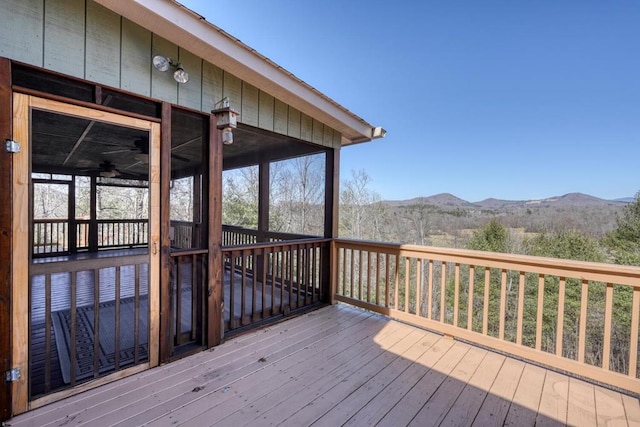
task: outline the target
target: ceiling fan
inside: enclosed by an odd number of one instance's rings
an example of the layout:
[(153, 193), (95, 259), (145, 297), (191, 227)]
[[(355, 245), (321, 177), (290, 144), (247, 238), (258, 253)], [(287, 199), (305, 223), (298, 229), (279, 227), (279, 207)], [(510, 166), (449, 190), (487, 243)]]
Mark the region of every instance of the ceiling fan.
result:
[[(149, 141), (148, 137), (141, 137), (133, 140), (134, 147), (126, 148), (104, 152), (100, 153), (104, 155), (112, 154), (128, 152), (136, 152), (133, 156), (137, 161), (144, 163), (148, 163), (149, 159)], [(190, 161), (188, 158), (172, 153), (172, 158), (185, 162), (189, 163)], [(176, 148), (175, 146), (172, 150)]]
[(108, 160), (103, 160), (98, 166), (98, 168), (86, 169), (85, 168), (84, 172), (89, 172), (94, 173), (99, 176), (105, 178), (114, 178), (123, 174), (117, 169), (115, 164)]

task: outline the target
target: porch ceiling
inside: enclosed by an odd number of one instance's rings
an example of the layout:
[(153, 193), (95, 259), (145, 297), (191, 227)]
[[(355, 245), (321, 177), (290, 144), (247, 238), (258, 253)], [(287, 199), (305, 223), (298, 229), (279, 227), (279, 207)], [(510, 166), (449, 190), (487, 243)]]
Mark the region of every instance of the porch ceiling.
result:
[[(148, 175), (148, 161), (142, 160), (144, 152), (148, 152), (148, 134), (140, 130), (42, 111), (33, 111), (32, 137), (33, 151), (32, 158), (33, 172), (85, 175), (99, 174), (107, 168), (113, 167), (124, 178), (146, 180)], [(241, 124), (234, 132), (234, 144), (224, 146), (223, 168), (228, 169), (257, 164), (262, 161), (271, 161), (320, 152), (323, 148)], [(203, 116), (175, 110), (172, 122), (172, 177), (177, 178), (191, 175), (202, 170), (202, 150)]]

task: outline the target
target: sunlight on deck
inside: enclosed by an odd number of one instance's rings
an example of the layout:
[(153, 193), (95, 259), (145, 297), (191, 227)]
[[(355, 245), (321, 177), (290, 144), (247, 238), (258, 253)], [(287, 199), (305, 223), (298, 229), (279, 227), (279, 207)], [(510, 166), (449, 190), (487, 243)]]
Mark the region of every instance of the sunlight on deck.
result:
[(184, 425), (188, 426), (217, 425), (363, 426), (444, 425), (640, 425), (640, 406), (638, 399), (477, 347), (401, 323), (382, 316), (341, 304), (324, 308), (235, 338), (218, 347), (63, 400), (14, 418), (10, 422), (11, 426), (48, 425)]

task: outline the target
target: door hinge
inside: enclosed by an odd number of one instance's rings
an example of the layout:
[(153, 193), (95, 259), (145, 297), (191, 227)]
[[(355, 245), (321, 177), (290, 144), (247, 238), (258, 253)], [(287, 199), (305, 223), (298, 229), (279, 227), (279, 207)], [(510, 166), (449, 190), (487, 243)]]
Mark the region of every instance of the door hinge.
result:
[(14, 382), (20, 379), (20, 368), (14, 368), (5, 372), (5, 382), (9, 383)]
[(7, 139), (6, 141), (5, 139), (5, 148), (6, 152), (11, 153), (19, 153), (21, 150), (20, 143), (16, 142), (17, 141)]

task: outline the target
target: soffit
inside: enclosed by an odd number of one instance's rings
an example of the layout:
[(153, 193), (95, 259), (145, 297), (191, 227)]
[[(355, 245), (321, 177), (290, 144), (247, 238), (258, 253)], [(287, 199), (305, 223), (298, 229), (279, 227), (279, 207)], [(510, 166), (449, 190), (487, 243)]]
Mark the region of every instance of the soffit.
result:
[(321, 93), (275, 63), (206, 20), (201, 16), (172, 0), (135, 0), (124, 2), (120, 0), (94, 0), (98, 3), (168, 40), (264, 91), (308, 115), (324, 123), (341, 133), (343, 145), (371, 140), (373, 135), (373, 127), (364, 120)]

